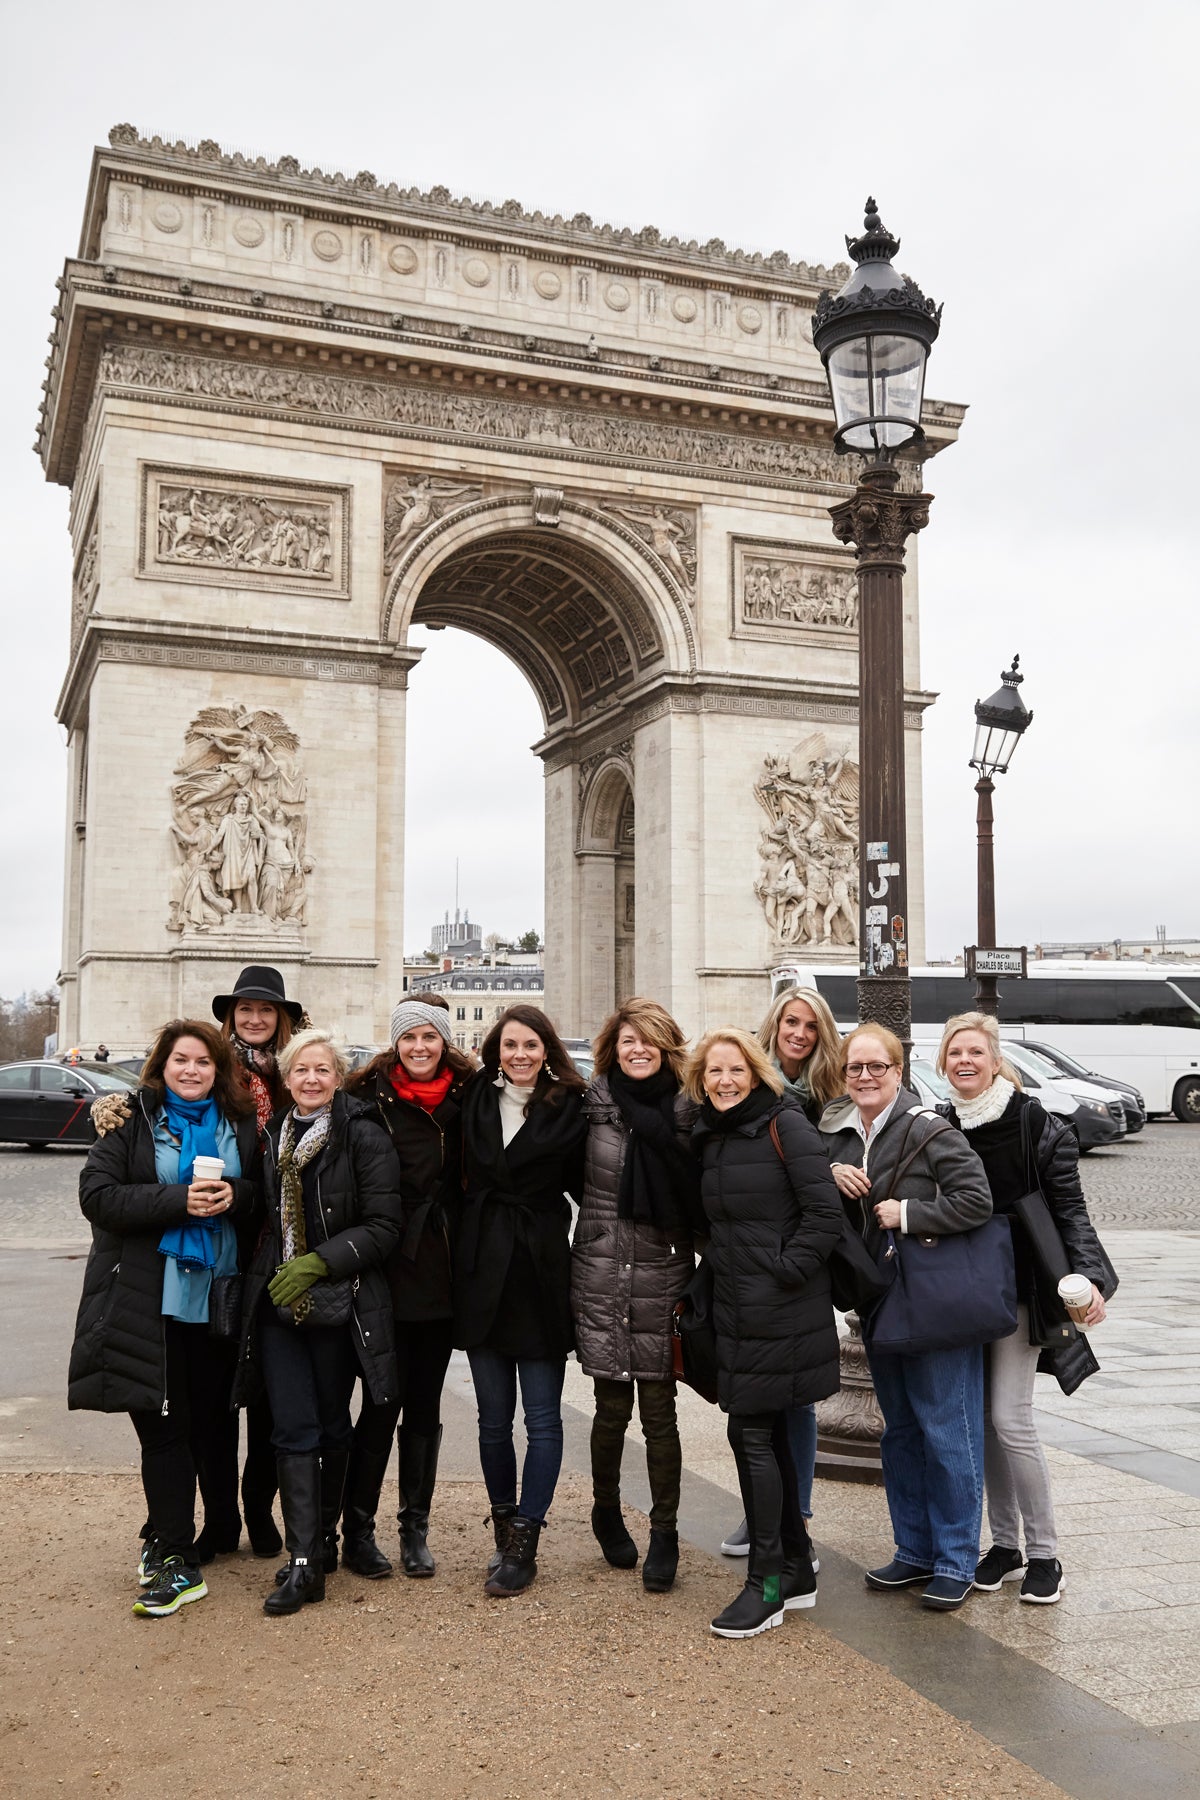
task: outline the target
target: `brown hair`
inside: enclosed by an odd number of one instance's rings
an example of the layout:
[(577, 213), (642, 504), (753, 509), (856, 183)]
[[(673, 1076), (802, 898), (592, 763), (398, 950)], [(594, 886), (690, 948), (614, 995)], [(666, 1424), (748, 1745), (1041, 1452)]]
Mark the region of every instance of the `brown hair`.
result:
[(827, 1105), (842, 1093), (841, 1064), (841, 1039), (832, 1012), (823, 997), (814, 988), (794, 986), (776, 996), (757, 1034), (759, 1044), (776, 1063), (780, 1063), (777, 1044), (779, 1029), (785, 1011), (794, 1001), (801, 1001), (813, 1011), (817, 1027), (817, 1044), (802, 1066), (805, 1079), (814, 1098), (821, 1106)]
[(769, 1060), (756, 1038), (742, 1028), (726, 1026), (712, 1029), (702, 1037), (688, 1059), (684, 1079), (684, 1092), (697, 1103), (702, 1103), (706, 1096), (703, 1078), (704, 1068), (711, 1050), (719, 1043), (729, 1043), (741, 1054), (756, 1082), (766, 1086), (778, 1095), (784, 1091), (784, 1081), (779, 1071)]
[(858, 1037), (872, 1035), (880, 1041), (891, 1065), (903, 1068), (904, 1060), (904, 1050), (901, 1041), (889, 1028), (873, 1021), (863, 1021), (848, 1033), (841, 1046), (840, 1071), (844, 1078), (849, 1057), (850, 1046)]
[(165, 1065), (177, 1042), (184, 1037), (193, 1037), (202, 1042), (213, 1061), (216, 1073), (211, 1094), (221, 1114), (228, 1119), (241, 1118), (253, 1110), (253, 1102), (248, 1087), (234, 1061), (230, 1044), (213, 1023), (199, 1020), (175, 1019), (161, 1028), (141, 1072), (141, 1084), (152, 1092), (157, 1107), (166, 1103)]
[(586, 1086), (550, 1019), (541, 1009), (523, 1002), (506, 1008), (485, 1037), (479, 1051), (481, 1072), (494, 1080), (500, 1072), (499, 1053), (504, 1027), (510, 1023), (519, 1023), (535, 1033), (542, 1043), (546, 1060), (539, 1072), (528, 1106), (543, 1100), (550, 1104), (559, 1104), (566, 1093), (583, 1093)]
[(422, 990), (405, 996), (406, 1003), (427, 1005), (437, 1007), (448, 1012), (450, 1011), (450, 1004), (443, 994), (435, 992)]
[[(271, 1039), (265, 1048), (277, 1054), (285, 1047), (298, 1027), (293, 1025), (290, 1015), (283, 1006), (272, 1001), (264, 1003), (275, 1006), (277, 1017), (276, 1029)], [(234, 1034), (234, 1016), (238, 1000), (234, 999), (227, 1010), (221, 1025), (221, 1032), (224, 1037), (231, 1040)]]
[(962, 1031), (975, 1030), (985, 1037), (992, 1055), (999, 1063), (995, 1076), (1006, 1078), (1019, 1090), (1024, 1090), (1019, 1072), (1003, 1054), (998, 1023), (996, 1017), (977, 1011), (972, 1011), (956, 1015), (947, 1021), (937, 1053), (935, 1065), (938, 1071), (949, 1079), (946, 1069), (946, 1060), (951, 1040)]
[(678, 1022), (658, 1003), (645, 997), (634, 997), (624, 1002), (602, 1025), (593, 1042), (594, 1066), (596, 1074), (607, 1075), (617, 1059), (617, 1043), (621, 1030), (627, 1026), (631, 1027), (645, 1043), (658, 1050), (678, 1083), (682, 1083), (686, 1054), (686, 1039)]

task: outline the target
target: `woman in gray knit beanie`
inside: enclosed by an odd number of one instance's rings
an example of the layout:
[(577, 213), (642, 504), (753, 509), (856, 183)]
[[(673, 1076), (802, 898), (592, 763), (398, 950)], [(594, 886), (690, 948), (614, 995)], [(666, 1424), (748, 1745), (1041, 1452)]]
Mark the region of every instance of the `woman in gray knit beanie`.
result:
[(404, 1572), (411, 1577), (428, 1577), (436, 1570), (426, 1539), (441, 1437), (440, 1396), (451, 1352), (452, 1276), (448, 1244), (461, 1196), (460, 1095), (474, 1065), (454, 1044), (447, 1003), (437, 994), (401, 999), (391, 1014), (391, 1048), (374, 1058), (348, 1085), (358, 1098), (372, 1102), (400, 1157), (403, 1224), (400, 1242), (386, 1266), (392, 1294), (399, 1378), (396, 1402), (379, 1407), (364, 1393), (351, 1453), (342, 1518), (342, 1562), (370, 1580), (390, 1576), (393, 1566), (374, 1539), (375, 1518), (395, 1431), (398, 1437), (400, 1542)]

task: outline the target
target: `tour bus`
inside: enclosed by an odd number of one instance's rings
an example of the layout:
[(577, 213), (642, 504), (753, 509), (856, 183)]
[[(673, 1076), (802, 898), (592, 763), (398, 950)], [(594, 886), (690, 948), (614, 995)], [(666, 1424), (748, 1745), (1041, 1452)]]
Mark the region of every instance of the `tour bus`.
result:
[[(999, 1021), (1004, 1035), (1046, 1038), (1096, 1072), (1131, 1082), (1144, 1094), (1149, 1115), (1173, 1113), (1182, 1121), (1200, 1124), (1200, 964), (1153, 966), (1137, 963), (1030, 960), (1027, 978), (999, 979)], [(974, 1009), (975, 981), (959, 970), (942, 967), (913, 967), (911, 972), (913, 1027), (940, 1028), (952, 1015)], [(852, 968), (795, 963), (782, 964), (771, 970), (773, 996), (793, 985), (814, 987), (827, 1001), (843, 1030), (857, 1022), (857, 975)]]

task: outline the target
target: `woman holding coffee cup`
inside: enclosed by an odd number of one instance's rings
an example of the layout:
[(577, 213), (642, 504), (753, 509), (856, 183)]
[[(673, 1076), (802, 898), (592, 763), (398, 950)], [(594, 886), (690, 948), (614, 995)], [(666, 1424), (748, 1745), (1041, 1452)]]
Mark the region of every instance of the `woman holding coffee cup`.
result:
[[(256, 1131), (252, 1103), (234, 1068), (229, 1048), (211, 1023), (178, 1019), (162, 1029), (144, 1067), (141, 1087), (91, 1148), (80, 1179), (80, 1204), (94, 1231), (70, 1361), (68, 1407), (129, 1413), (141, 1443), (141, 1467), (150, 1525), (138, 1571), (142, 1592), (133, 1610), (143, 1616), (164, 1616), (207, 1594), (195, 1541), (195, 1496), (203, 1449), (229, 1412), (237, 1345), (209, 1330), (215, 1284), (238, 1271), (238, 1225), (253, 1222), (257, 1194), (252, 1179)], [(236, 1519), (236, 1461), (231, 1504)]]
[[(1023, 1092), (1017, 1072), (1004, 1058), (996, 1018), (974, 1011), (953, 1017), (945, 1028), (936, 1063), (955, 1091), (955, 1099), (939, 1108), (968, 1141), (983, 1163), (996, 1213), (1010, 1217), (1019, 1301), (1017, 1331), (985, 1348), (984, 1466), (987, 1509), (993, 1544), (976, 1568), (975, 1587), (993, 1593), (1005, 1582), (1021, 1579), (1020, 1600), (1036, 1604), (1056, 1604), (1064, 1585), (1057, 1544), (1048, 1468), (1033, 1420), (1034, 1376), (1040, 1364), (1062, 1376), (1062, 1360), (1078, 1361), (1075, 1326), (1094, 1327), (1105, 1318), (1105, 1298), (1114, 1291), (1117, 1279), (1092, 1226), (1080, 1182), (1078, 1143), (1070, 1126), (1046, 1113), (1036, 1098)], [(1043, 1263), (1044, 1247), (1025, 1228), (1016, 1210), (1019, 1199), (1039, 1189), (1074, 1273), (1061, 1282)], [(1089, 1355), (1074, 1383), (1096, 1366)], [(1025, 1557), (1019, 1547), (1024, 1524)]]

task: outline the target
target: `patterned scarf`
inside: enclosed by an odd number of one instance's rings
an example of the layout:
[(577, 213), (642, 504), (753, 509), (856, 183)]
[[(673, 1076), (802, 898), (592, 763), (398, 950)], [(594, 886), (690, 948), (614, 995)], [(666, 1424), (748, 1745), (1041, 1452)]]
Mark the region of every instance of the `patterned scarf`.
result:
[(264, 1131), (277, 1108), (274, 1096), (279, 1086), (275, 1053), (268, 1047), (248, 1045), (235, 1032), (231, 1032), (230, 1042), (236, 1056), (245, 1070), (255, 1106), (257, 1124), (260, 1131)]
[[(291, 1110), (286, 1115), (280, 1135), (279, 1154), (280, 1201), (283, 1259), (285, 1263), (307, 1253), (302, 1171), (322, 1150), (330, 1135), (331, 1111), (327, 1107), (304, 1132), (297, 1147), (295, 1139), (295, 1116)], [(299, 1324), (311, 1308), (311, 1296), (306, 1292), (291, 1307), (294, 1321)]]

